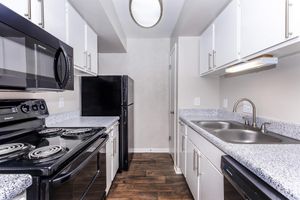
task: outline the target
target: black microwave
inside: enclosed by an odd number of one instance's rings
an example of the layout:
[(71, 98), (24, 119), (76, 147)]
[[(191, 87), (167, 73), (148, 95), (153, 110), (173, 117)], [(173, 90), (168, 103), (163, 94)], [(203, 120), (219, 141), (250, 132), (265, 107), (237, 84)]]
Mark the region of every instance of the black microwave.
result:
[(0, 89), (11, 90), (27, 90), (31, 91), (40, 90), (53, 90), (57, 91), (70, 90), (74, 89), (73, 49), (69, 46), (44, 30), (1, 4), (0, 5)]

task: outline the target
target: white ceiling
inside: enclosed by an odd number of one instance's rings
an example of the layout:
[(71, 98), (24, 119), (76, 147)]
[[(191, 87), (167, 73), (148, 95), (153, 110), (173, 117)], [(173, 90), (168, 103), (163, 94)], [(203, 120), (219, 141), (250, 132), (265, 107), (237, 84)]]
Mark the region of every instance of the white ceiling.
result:
[(178, 21), (175, 29), (173, 33), (173, 35), (178, 36), (199, 36), (205, 29), (215, 18), (225, 7), (231, 0), (186, 0), (186, 2), (182, 10), (181, 15)]
[[(135, 24), (130, 15), (129, 8), (129, 0), (113, 0), (113, 2), (115, 9), (125, 33), (128, 38), (157, 38), (170, 37), (175, 27), (181, 12), (181, 10), (184, 4), (185, 0), (163, 0), (163, 17), (158, 25), (150, 29), (146, 29), (142, 28)], [(193, 1), (199, 1), (195, 0)]]
[(231, 0), (163, 0), (163, 7), (164, 11), (162, 20), (156, 27), (149, 29), (144, 29), (135, 24), (130, 15), (129, 10), (129, 0), (113, 0), (116, 12), (125, 33), (128, 38), (151, 38), (170, 37), (171, 35), (178, 36), (199, 36), (204, 30), (213, 20), (224, 8)]

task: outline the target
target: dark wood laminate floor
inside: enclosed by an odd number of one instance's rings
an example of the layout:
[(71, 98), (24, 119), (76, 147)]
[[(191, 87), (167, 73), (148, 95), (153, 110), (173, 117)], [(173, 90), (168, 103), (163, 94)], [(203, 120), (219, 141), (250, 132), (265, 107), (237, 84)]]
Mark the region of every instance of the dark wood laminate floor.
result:
[(181, 175), (176, 175), (173, 168), (172, 160), (169, 154), (157, 154), (144, 153), (140, 154), (135, 154), (129, 169), (129, 171), (120, 173), (116, 176), (109, 193), (107, 199), (110, 200), (191, 200), (193, 199), (183, 176)]

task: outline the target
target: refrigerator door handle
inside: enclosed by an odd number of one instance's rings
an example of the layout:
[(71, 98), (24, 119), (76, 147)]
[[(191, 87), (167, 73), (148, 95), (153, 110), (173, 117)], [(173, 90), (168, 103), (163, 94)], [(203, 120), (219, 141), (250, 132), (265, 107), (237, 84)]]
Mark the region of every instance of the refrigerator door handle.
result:
[(126, 121), (127, 117), (127, 112), (125, 108), (124, 110), (124, 122), (126, 125), (127, 119)]

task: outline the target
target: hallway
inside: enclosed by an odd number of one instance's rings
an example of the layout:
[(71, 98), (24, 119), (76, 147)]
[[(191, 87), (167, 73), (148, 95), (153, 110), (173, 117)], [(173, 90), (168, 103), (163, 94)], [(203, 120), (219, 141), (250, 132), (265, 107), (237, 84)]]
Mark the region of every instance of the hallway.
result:
[(132, 161), (129, 171), (117, 174), (107, 198), (109, 200), (178, 200), (193, 200), (192, 196), (189, 191), (188, 187), (182, 175), (176, 175), (173, 168), (172, 160), (169, 154), (140, 153), (142, 154), (135, 154)]

